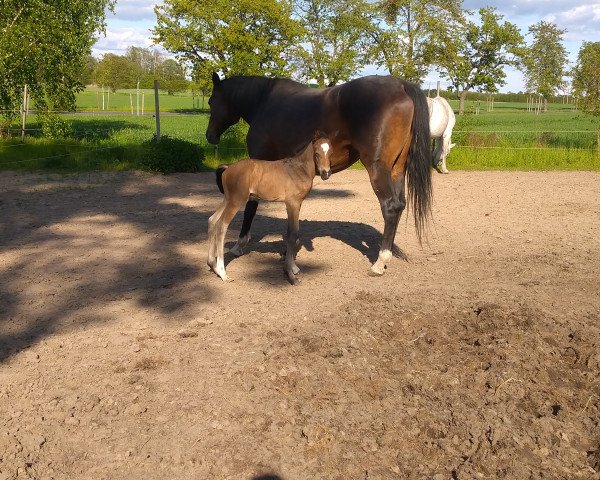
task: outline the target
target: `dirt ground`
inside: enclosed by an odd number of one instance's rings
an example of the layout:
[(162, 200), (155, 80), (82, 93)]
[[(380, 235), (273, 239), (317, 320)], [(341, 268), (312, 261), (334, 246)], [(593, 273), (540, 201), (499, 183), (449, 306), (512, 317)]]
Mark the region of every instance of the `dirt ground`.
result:
[[(284, 250), (285, 210), (282, 204), (260, 205), (248, 253), (226, 265), (233, 282), (225, 284), (205, 267), (207, 220), (221, 200), (211, 174), (160, 176), (137, 173), (95, 173), (68, 176), (0, 173), (0, 479), (435, 479), (600, 479), (600, 173), (453, 172), (448, 176), (434, 175), (434, 222), (422, 249), (417, 243), (412, 221), (403, 217), (396, 241), (409, 260), (395, 258), (383, 278), (368, 277), (370, 262), (376, 258), (383, 220), (364, 170), (338, 173), (325, 183), (319, 179), (301, 211), (300, 286), (290, 287), (283, 274), (280, 253)], [(235, 238), (240, 225), (239, 215), (228, 233), (228, 242)]]

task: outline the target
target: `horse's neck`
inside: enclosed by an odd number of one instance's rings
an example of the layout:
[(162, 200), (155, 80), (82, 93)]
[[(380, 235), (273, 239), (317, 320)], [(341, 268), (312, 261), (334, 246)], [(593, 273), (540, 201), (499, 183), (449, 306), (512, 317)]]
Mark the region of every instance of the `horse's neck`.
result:
[(300, 171), (312, 180), (312, 179), (316, 174), (316, 167), (314, 159), (314, 149), (312, 143), (308, 143), (310, 144), (300, 153), (294, 157), (292, 157), (287, 161), (293, 166), (295, 171)]
[(258, 109), (270, 92), (273, 87), (274, 79), (262, 77), (235, 77), (228, 80), (230, 89), (229, 94), (231, 103), (235, 105), (240, 115), (247, 123), (251, 122)]

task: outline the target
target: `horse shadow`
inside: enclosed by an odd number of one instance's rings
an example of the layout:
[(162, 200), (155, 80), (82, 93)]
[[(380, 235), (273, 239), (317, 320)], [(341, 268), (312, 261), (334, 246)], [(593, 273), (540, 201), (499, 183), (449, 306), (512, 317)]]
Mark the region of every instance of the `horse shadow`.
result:
[[(328, 237), (341, 242), (362, 254), (372, 263), (377, 260), (380, 248), (381, 232), (372, 226), (361, 222), (330, 220), (323, 221), (317, 220), (300, 220), (299, 239), (300, 249), (304, 248), (308, 251), (314, 251), (314, 239)], [(250, 243), (245, 247), (245, 252), (250, 251), (262, 253), (278, 253), (284, 256), (286, 249), (286, 242), (284, 237), (287, 227), (287, 219), (275, 218), (262, 215), (257, 215), (254, 220), (251, 235)], [(408, 261), (408, 257), (400, 247), (394, 243), (392, 252), (395, 257)], [(271, 240), (265, 241), (265, 237), (283, 232), (281, 240)], [(237, 258), (231, 254), (226, 255), (226, 264)], [(226, 247), (231, 248), (236, 242), (227, 242)]]

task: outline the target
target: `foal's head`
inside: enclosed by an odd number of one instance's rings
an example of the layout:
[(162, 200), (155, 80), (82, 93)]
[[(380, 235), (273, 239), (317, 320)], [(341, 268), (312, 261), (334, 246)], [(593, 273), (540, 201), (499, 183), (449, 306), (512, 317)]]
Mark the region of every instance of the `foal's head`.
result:
[(332, 151), (330, 139), (321, 132), (317, 130), (312, 141), (316, 171), (323, 180), (327, 180), (331, 175), (331, 169), (330, 158)]

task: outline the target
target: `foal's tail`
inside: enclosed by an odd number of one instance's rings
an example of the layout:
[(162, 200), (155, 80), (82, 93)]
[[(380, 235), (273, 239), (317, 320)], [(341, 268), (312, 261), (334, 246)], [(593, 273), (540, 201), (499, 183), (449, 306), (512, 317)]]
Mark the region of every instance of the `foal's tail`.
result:
[(221, 165), (217, 168), (216, 173), (216, 183), (221, 193), (224, 194), (224, 190), (222, 178), (224, 172), (227, 168), (229, 166), (225, 165)]
[(419, 87), (409, 82), (404, 82), (405, 90), (414, 103), (414, 114), (412, 122), (412, 130), (413, 136), (409, 152), (405, 173), (407, 181), (407, 199), (414, 216), (417, 236), (420, 244), (425, 233), (425, 227), (431, 215), (432, 191), (432, 168), (433, 162), (430, 144), (429, 112), (426, 97)]

